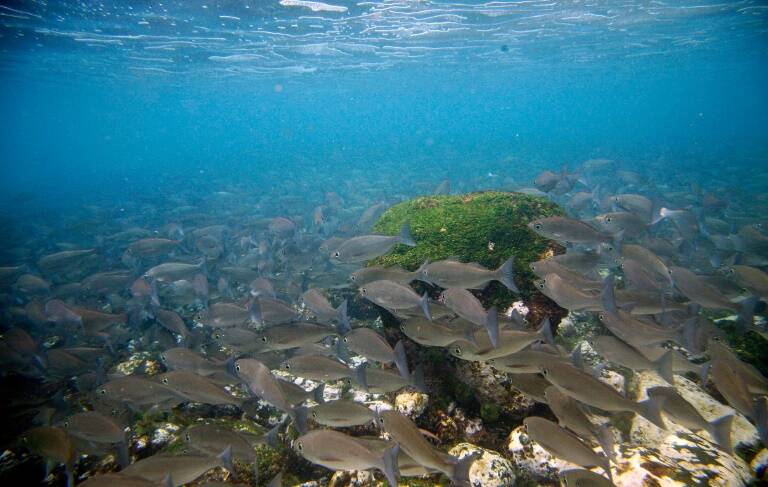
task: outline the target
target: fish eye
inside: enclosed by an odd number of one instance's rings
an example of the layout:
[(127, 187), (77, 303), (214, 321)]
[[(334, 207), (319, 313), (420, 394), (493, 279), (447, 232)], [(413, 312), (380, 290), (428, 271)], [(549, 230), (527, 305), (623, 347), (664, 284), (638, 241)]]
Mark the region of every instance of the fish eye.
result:
[(460, 355), (462, 354), (462, 350), (461, 347), (457, 347), (459, 346), (455, 347), (454, 352), (456, 355)]
[(185, 433), (185, 437), (186, 441), (190, 442), (191, 441), (191, 437), (190, 437), (189, 433)]
[(542, 225), (540, 224), (535, 224), (534, 227), (535, 230), (540, 230), (542, 229)]
[(545, 284), (544, 281), (540, 281), (542, 282), (539, 282), (538, 287), (543, 290), (545, 288)]
[(221, 339), (221, 334), (217, 333), (215, 334), (214, 335), (214, 339), (218, 340)]
[(66, 421), (63, 423), (63, 427), (66, 428), (70, 427), (69, 426), (69, 422), (67, 421)]
[(721, 341), (721, 337), (717, 336), (713, 337), (712, 336), (712, 340), (716, 342), (720, 342)]
[(367, 289), (365, 288), (361, 288), (361, 294), (365, 294), (367, 293)]
[(348, 343), (348, 338), (346, 337), (344, 337), (343, 340), (344, 343)]
[(383, 424), (384, 424), (385, 421), (383, 417), (380, 417), (379, 420), (380, 423)]
[(355, 275), (351, 275), (350, 278), (352, 281), (356, 281), (356, 277)]
[(284, 364), (283, 365), (286, 370), (289, 370), (291, 368), (290, 364), (286, 363)]
[(166, 357), (165, 354), (160, 354), (160, 357), (161, 361), (165, 362), (166, 361)]
[(104, 395), (106, 394), (106, 390), (107, 389), (103, 388), (99, 390), (99, 394)]
[(302, 450), (303, 452), (303, 446), (301, 442), (298, 442), (297, 445), (297, 450), (301, 452)]
[(606, 217), (605, 221), (606, 223), (610, 223), (612, 221), (612, 217)]
[(268, 340), (269, 339), (265, 336), (264, 336), (261, 338), (262, 342), (266, 343)]
[(543, 375), (546, 376), (548, 376), (549, 372), (547, 368), (542, 368), (541, 370)]
[(238, 373), (241, 369), (240, 365), (235, 365), (235, 369)]
[(605, 318), (605, 314), (601, 313), (598, 316), (599, 320), (603, 321)]
[(334, 252), (333, 255), (334, 257), (338, 257), (340, 256), (340, 252), (338, 251)]
[(312, 416), (315, 420), (317, 417), (317, 413), (313, 411), (312, 414)]
[(161, 381), (162, 383), (167, 385), (169, 383), (168, 378), (163, 378)]

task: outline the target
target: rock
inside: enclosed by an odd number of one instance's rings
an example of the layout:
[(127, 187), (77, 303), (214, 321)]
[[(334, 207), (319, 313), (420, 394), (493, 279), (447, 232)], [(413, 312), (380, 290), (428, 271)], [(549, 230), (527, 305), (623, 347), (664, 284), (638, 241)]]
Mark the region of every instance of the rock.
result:
[(427, 407), (429, 395), (417, 392), (400, 392), (395, 399), (395, 408), (403, 414), (412, 418), (415, 418), (421, 415)]
[(473, 462), (470, 468), (469, 477), (470, 483), (472, 487), (502, 487), (514, 485), (516, 481), (514, 465), (508, 460), (503, 457), (497, 452), (479, 447), (469, 443), (461, 443), (450, 449), (449, 454), (462, 458), (474, 454), (480, 455)]
[(572, 468), (580, 468), (578, 466), (554, 457), (536, 443), (531, 440), (526, 433), (523, 426), (519, 426), (512, 431), (507, 440), (507, 448), (524, 479), (534, 484), (549, 483), (557, 483), (559, 472)]
[[(635, 414), (630, 423), (629, 434), (625, 435), (614, 429), (617, 446), (617, 464), (613, 466), (614, 483), (618, 487), (643, 487), (703, 485), (724, 487), (747, 485), (752, 478), (752, 471), (759, 472), (768, 455), (758, 456), (751, 466), (738, 456), (731, 456), (717, 449), (709, 440), (706, 433), (695, 434), (667, 419), (667, 430), (662, 430)], [(539, 446), (529, 440), (521, 426), (511, 433), (508, 440), (508, 448), (523, 475), (536, 482), (554, 482), (561, 471), (575, 466), (553, 457)], [(747, 420), (729, 407), (718, 402), (699, 388), (692, 382), (680, 376), (675, 376), (677, 391), (698, 410), (704, 418), (710, 421), (726, 414), (735, 414), (732, 438), (735, 443), (753, 446), (757, 441), (755, 429)], [(650, 387), (668, 384), (651, 372), (637, 373), (634, 380), (640, 393), (638, 400), (646, 399), (645, 390)], [(594, 472), (603, 473), (597, 467)], [(600, 447), (595, 446), (595, 451), (600, 451)]]
[[(534, 407), (534, 402), (508, 384), (505, 374), (484, 363), (464, 361), (460, 360), (456, 367), (456, 379), (470, 388), (475, 399), (480, 402), (481, 414), (484, 405), (494, 405), (498, 410), (496, 416), (501, 413), (521, 421), (530, 411)], [(485, 417), (486, 422), (492, 419)], [(486, 406), (485, 411), (490, 408)]]
[(531, 323), (539, 323), (542, 305), (546, 308), (545, 315), (551, 315), (554, 326), (565, 312), (540, 294), (533, 284), (534, 276), (528, 265), (532, 262), (562, 251), (562, 247), (537, 235), (526, 226), (534, 219), (563, 214), (562, 209), (544, 198), (516, 193), (488, 191), (460, 195), (419, 197), (393, 206), (385, 211), (373, 227), (373, 233), (396, 235), (405, 221), (410, 223), (412, 236), (418, 243), (417, 247), (396, 246), (390, 253), (370, 261), (367, 265), (400, 266), (413, 271), (426, 260), (435, 261), (448, 258), (457, 258), (463, 262), (476, 262), (490, 269), (496, 269), (511, 255), (515, 260), (515, 281), (522, 295), (515, 295), (498, 282), (492, 282), (479, 296), (485, 306), (495, 305), (502, 312), (521, 299), (534, 316), (529, 316)]
[[(679, 375), (675, 375), (675, 387), (679, 394), (694, 406), (708, 422), (728, 414), (733, 414), (735, 417), (733, 422), (731, 438), (733, 445), (753, 446), (759, 441), (756, 429), (745, 417), (730, 407), (721, 403), (705, 392), (693, 382)], [(666, 433), (653, 426), (642, 417), (635, 416), (631, 433), (633, 442), (644, 444), (653, 444), (671, 432), (675, 434), (692, 434), (685, 428), (677, 425), (671, 421), (666, 421), (668, 428)], [(647, 371), (636, 373), (635, 378), (639, 395), (638, 400), (648, 399), (645, 391), (649, 388), (659, 386), (670, 386), (653, 372)], [(701, 432), (702, 436), (709, 440), (708, 434)]]
[(148, 352), (138, 352), (131, 355), (127, 360), (116, 365), (115, 368), (117, 372), (123, 375), (131, 375), (138, 371), (143, 375), (152, 376), (158, 374), (161, 370), (161, 366), (153, 357), (152, 353)]

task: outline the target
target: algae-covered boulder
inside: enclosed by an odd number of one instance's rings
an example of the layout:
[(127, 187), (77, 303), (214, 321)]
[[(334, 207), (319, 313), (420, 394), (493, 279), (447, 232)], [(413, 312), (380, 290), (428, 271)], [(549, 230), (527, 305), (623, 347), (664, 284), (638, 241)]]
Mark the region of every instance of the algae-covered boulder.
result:
[(370, 261), (367, 265), (398, 266), (415, 271), (425, 260), (436, 261), (449, 258), (478, 263), (489, 269), (498, 268), (510, 255), (515, 257), (515, 281), (522, 295), (516, 296), (499, 283), (493, 281), (479, 297), (486, 306), (495, 305), (502, 311), (513, 302), (521, 299), (528, 304), (546, 299), (538, 292), (533, 284), (534, 277), (529, 268), (530, 263), (563, 250), (556, 243), (538, 236), (526, 226), (534, 219), (564, 214), (560, 207), (544, 198), (518, 193), (488, 191), (457, 195), (419, 197), (396, 205), (383, 213), (372, 229), (376, 233), (396, 235), (403, 223), (409, 222), (412, 236), (418, 244), (414, 247), (396, 246), (390, 253)]

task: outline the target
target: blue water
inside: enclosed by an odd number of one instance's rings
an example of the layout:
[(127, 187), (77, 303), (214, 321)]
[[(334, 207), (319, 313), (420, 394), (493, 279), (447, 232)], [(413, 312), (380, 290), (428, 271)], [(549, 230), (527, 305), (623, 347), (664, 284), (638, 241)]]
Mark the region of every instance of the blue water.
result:
[(320, 11), (280, 5), (278, 1), (92, 2), (1, 1), (0, 8), (0, 105), (2, 114), (0, 188), (10, 203), (20, 193), (33, 193), (37, 205), (129, 198), (134, 194), (162, 193), (199, 176), (222, 175), (269, 186), (277, 179), (325, 186), (359, 177), (356, 169), (395, 188), (452, 178), (456, 187), (492, 185), (495, 175), (528, 186), (539, 169), (577, 163), (591, 157), (610, 157), (636, 168), (648, 167), (722, 173), (724, 161), (733, 168), (723, 175), (739, 185), (738, 168), (768, 164), (768, 6), (758, 1), (610, 2), (334, 1), (347, 12)]

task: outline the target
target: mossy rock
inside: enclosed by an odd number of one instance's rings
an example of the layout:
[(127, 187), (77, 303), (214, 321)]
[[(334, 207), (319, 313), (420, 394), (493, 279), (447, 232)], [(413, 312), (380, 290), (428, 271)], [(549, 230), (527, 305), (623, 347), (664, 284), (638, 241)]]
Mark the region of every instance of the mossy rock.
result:
[[(528, 223), (536, 219), (565, 214), (560, 207), (544, 198), (517, 193), (489, 191), (457, 195), (419, 197), (393, 206), (382, 215), (372, 228), (375, 233), (397, 235), (404, 221), (410, 222), (411, 234), (417, 243), (417, 247), (397, 246), (389, 253), (371, 261), (367, 265), (398, 266), (415, 271), (425, 260), (436, 261), (449, 258), (456, 258), (463, 262), (476, 262), (490, 269), (498, 268), (509, 256), (514, 256), (515, 281), (526, 304), (540, 296), (533, 283), (535, 277), (528, 267), (530, 263), (564, 250), (559, 245), (536, 234), (527, 227)], [(486, 306), (495, 305), (501, 310), (520, 298), (507, 290), (499, 283), (493, 282), (480, 297)]]

